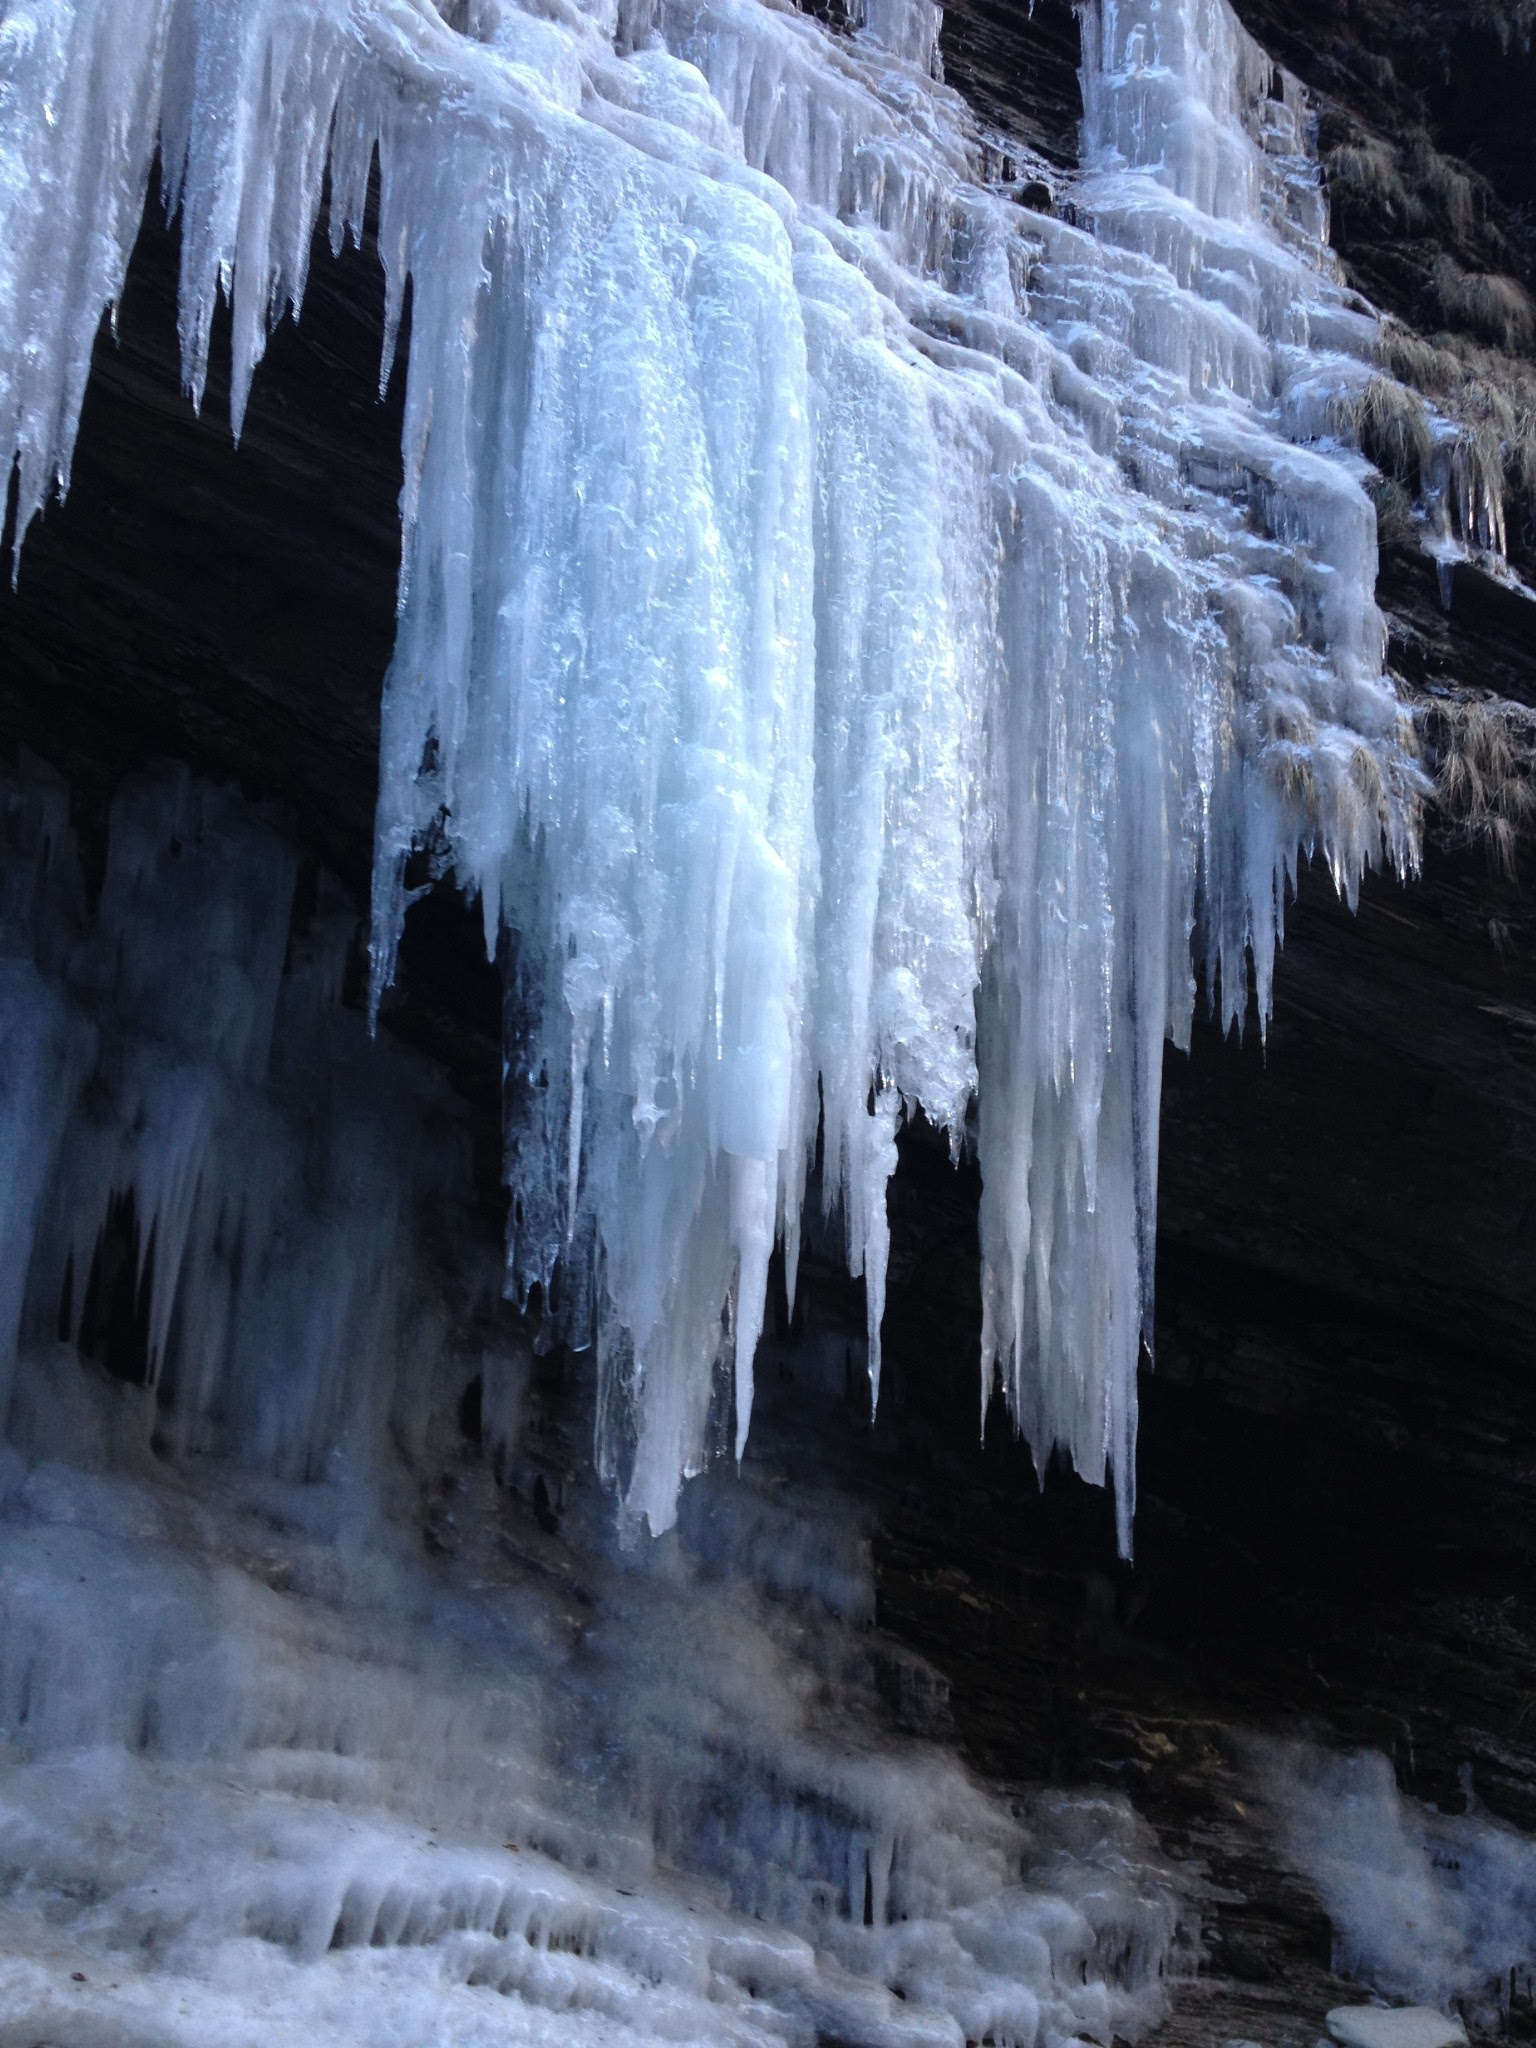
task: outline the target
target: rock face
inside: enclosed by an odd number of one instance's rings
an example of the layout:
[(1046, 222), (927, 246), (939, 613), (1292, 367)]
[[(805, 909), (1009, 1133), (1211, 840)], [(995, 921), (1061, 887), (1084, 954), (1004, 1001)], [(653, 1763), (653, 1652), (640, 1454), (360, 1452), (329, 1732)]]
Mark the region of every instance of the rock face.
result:
[(1006, 0), (966, 0), (962, 6), (946, 8), (941, 48), (946, 81), (957, 88), (1001, 138), (1037, 152), (1053, 165), (1075, 164), (1082, 107), (1078, 80), (1079, 40), (1076, 16), (1067, 0), (1041, 0), (1024, 10)]
[[(1312, 872), (1290, 912), (1268, 1044), (1205, 1030), (1165, 1070), (1156, 1370), (1144, 1375), (1137, 1564), (1117, 1567), (1109, 1504), (1058, 1474), (1041, 1490), (996, 1406), (982, 1445), (971, 1426), (977, 1335), (976, 1176), (911, 1129), (894, 1191), (886, 1397), (873, 1432), (850, 1413), (846, 1480), (877, 1504), (881, 1619), (948, 1675), (955, 1726), (975, 1764), (997, 1777), (1105, 1780), (1132, 1792), (1174, 1851), (1202, 1861), (1210, 1890), (1205, 1969), (1181, 1994), (1170, 2039), (1311, 2039), (1343, 1993), (1330, 1974), (1327, 1918), (1243, 1809), (1232, 1729), (1312, 1722), (1392, 1755), (1406, 1790), (1454, 1804), (1462, 1771), (1493, 1811), (1536, 1828), (1536, 1536), (1536, 859), (1527, 836), (1498, 872), (1484, 845), (1442, 830), (1417, 882), (1372, 879), (1354, 916)], [(70, 496), (29, 538), (17, 590), (0, 597), (0, 732), (68, 777), (87, 845), (124, 770), (170, 756), (274, 806), (308, 852), (362, 896), (369, 867), (380, 685), (392, 638), (399, 476), (398, 392), (375, 398), (382, 292), (368, 253), (317, 261), (301, 327), (282, 330), (260, 372), (241, 448), (230, 448), (217, 378), (199, 420), (176, 388), (173, 236), (153, 222), (140, 245), (116, 340), (100, 340)], [(1532, 54), (1497, 13), (1401, 0), (1241, 0), (1243, 18), (1318, 94), (1325, 150), (1384, 148), (1401, 187), (1334, 193), (1338, 243), (1354, 279), (1386, 309), (1425, 327), (1445, 316), (1445, 262), (1533, 281)], [(1442, 583), (1426, 557), (1402, 540), (1384, 551), (1381, 590), (1404, 683), (1452, 702), (1467, 687), (1536, 705), (1536, 603), (1471, 563)], [(414, 913), (386, 1024), (440, 1060), (475, 1112), (487, 1218), (498, 1221), (499, 994), (472, 923), (441, 889)], [(1065, 0), (960, 0), (946, 15), (943, 62), (1007, 147), (1069, 163), (1077, 121), (1075, 24)], [(863, 1310), (833, 1258), (811, 1258), (796, 1323), (855, 1341)], [(1445, 200), (1440, 215), (1407, 187), (1410, 158)], [(1434, 165), (1475, 172), (1470, 214)], [(1511, 553), (1528, 562), (1532, 533), (1516, 524)]]
[(1362, 179), (1334, 158), (1334, 241), (1352, 275), (1382, 308), (1429, 332), (1446, 326), (1448, 310), (1437, 290), (1436, 265), (1447, 257), (1480, 270), (1510, 274), (1529, 287), (1536, 253), (1531, 206), (1536, 194), (1528, 142), (1531, 95), (1536, 76), (1529, 12), (1514, 6), (1458, 4), (1458, 0), (1326, 0), (1304, 12), (1282, 0), (1240, 0), (1236, 10), (1250, 30), (1309, 86), (1320, 108), (1320, 145), (1326, 154), (1361, 145), (1380, 151), (1385, 177)]

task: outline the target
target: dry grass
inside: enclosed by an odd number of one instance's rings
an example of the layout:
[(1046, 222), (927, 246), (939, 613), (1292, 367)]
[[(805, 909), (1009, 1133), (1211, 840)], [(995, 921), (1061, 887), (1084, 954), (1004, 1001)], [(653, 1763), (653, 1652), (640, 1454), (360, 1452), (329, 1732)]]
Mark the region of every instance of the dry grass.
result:
[(1391, 319), (1383, 322), (1378, 358), (1394, 377), (1433, 397), (1446, 395), (1459, 386), (1463, 377), (1463, 365), (1458, 355), (1429, 341), (1414, 331)]
[(1432, 228), (1462, 246), (1487, 235), (1486, 216), (1489, 193), (1486, 184), (1463, 165), (1438, 153), (1427, 130), (1411, 128), (1397, 145), (1361, 129), (1328, 151), (1322, 163), (1334, 197), (1389, 220), (1401, 233), (1416, 234)]
[[(1334, 430), (1351, 435), (1383, 477), (1417, 496), (1444, 487), (1452, 526), (1470, 546), (1507, 553), (1512, 511), (1520, 513), (1516, 541), (1536, 540), (1536, 362), (1536, 304), (1522, 282), (1499, 267), (1509, 260), (1492, 192), (1469, 168), (1439, 153), (1427, 129), (1409, 126), (1393, 143), (1354, 124), (1338, 132), (1323, 161), (1331, 189), (1342, 205), (1367, 215), (1377, 236), (1420, 244), (1419, 259), (1435, 256), (1428, 278), (1429, 301), (1446, 329), (1430, 338), (1389, 320), (1383, 323), (1378, 359), (1382, 373), (1333, 413)], [(1536, 34), (1536, 0), (1447, 0), (1505, 36)], [(1379, 502), (1384, 518), (1393, 519), (1402, 509), (1390, 495)]]
[(1489, 695), (1431, 700), (1420, 705), (1418, 720), (1428, 761), (1435, 777), (1435, 802), (1447, 832), (1457, 843), (1485, 845), (1492, 861), (1505, 875), (1514, 875), (1519, 844), (1536, 823), (1536, 710)]
[[(1504, 551), (1506, 508), (1515, 504), (1536, 525), (1536, 364), (1462, 336), (1445, 333), (1430, 341), (1389, 320), (1383, 326), (1379, 357), (1391, 380), (1424, 395), (1457, 430), (1451, 454), (1451, 507), (1464, 538), (1475, 544)], [(1396, 400), (1384, 405), (1379, 454), (1365, 441), (1373, 423), (1361, 422), (1360, 444), (1384, 473), (1413, 488), (1414, 478), (1408, 466), (1410, 423), (1391, 424), (1403, 406)]]
[[(1453, 416), (1457, 432), (1449, 450), (1448, 494), (1453, 521), (1464, 538), (1476, 546), (1504, 554), (1507, 543), (1505, 511), (1511, 450), (1522, 479), (1526, 462), (1518, 426), (1506, 401), (1493, 399), (1482, 384), (1469, 384), (1459, 392), (1460, 408)], [(1375, 376), (1358, 392), (1335, 400), (1328, 411), (1331, 427), (1354, 442), (1400, 497), (1408, 500), (1424, 494), (1435, 443), (1430, 407), (1419, 393), (1391, 376)], [(1383, 493), (1378, 494), (1378, 531), (1383, 541), (1389, 537), (1383, 520), (1402, 508)]]
[(1373, 376), (1360, 392), (1335, 400), (1330, 408), (1330, 424), (1353, 439), (1370, 461), (1387, 477), (1416, 492), (1433, 447), (1429, 409), (1421, 396), (1391, 376)]
[(1409, 139), (1403, 151), (1405, 179), (1426, 209), (1446, 219), (1458, 239), (1469, 237), (1476, 228), (1479, 215), (1479, 184), (1465, 169), (1435, 150), (1427, 133), (1420, 131)]
[(1397, 166), (1394, 153), (1383, 141), (1370, 136), (1357, 143), (1343, 144), (1329, 151), (1323, 165), (1330, 190), (1407, 226), (1417, 218), (1417, 210)]
[(1464, 271), (1448, 255), (1437, 258), (1431, 275), (1434, 294), (1448, 319), (1472, 329), (1484, 340), (1507, 352), (1527, 349), (1536, 335), (1536, 308), (1521, 284), (1508, 276)]
[(1502, 555), (1507, 552), (1507, 529), (1504, 448), (1486, 422), (1474, 420), (1462, 424), (1450, 454), (1450, 499), (1456, 527), (1467, 542)]
[(1414, 497), (1410, 490), (1394, 477), (1384, 475), (1369, 489), (1376, 512), (1378, 540), (1382, 547), (1396, 546), (1410, 548), (1418, 543), (1418, 530), (1414, 518)]

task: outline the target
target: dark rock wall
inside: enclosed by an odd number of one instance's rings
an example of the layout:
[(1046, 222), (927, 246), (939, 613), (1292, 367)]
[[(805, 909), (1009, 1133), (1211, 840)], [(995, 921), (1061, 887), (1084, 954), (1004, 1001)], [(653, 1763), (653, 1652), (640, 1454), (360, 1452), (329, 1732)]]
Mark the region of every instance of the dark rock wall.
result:
[[(1371, 137), (1393, 152), (1405, 191), (1335, 192), (1334, 241), (1355, 277), (1383, 308), (1427, 329), (1446, 324), (1427, 286), (1436, 256), (1451, 253), (1531, 282), (1536, 260), (1536, 175), (1530, 145), (1536, 59), (1529, 18), (1522, 30), (1517, 7), (1463, 0), (1318, 0), (1303, 9), (1290, 0), (1233, 0), (1244, 25), (1309, 86), (1320, 111), (1320, 142), (1324, 151)], [(1448, 189), (1433, 173), (1432, 151), (1473, 176), (1472, 206), (1464, 213), (1447, 203)]]
[(88, 805), (101, 803), (126, 769), (169, 754), (286, 806), (304, 842), (359, 891), (366, 887), (371, 853), (380, 689), (391, 651), (398, 562), (401, 376), (383, 404), (376, 398), (382, 337), (382, 277), (375, 258), (349, 249), (338, 263), (317, 249), (302, 323), (279, 328), (256, 384), (240, 448), (229, 437), (227, 316), (217, 340), (202, 418), (180, 392), (176, 332), (178, 241), (152, 198), (113, 336), (103, 327), (86, 398), (70, 495), (37, 521), (22, 550), (17, 588), (0, 595), (0, 735), (50, 757)]
[(945, 8), (941, 52), (946, 82), (958, 89), (998, 137), (1019, 142), (1058, 166), (1071, 166), (1076, 160), (1082, 106), (1078, 78), (1079, 30), (1070, 0), (963, 0)]
[[(382, 398), (383, 277), (372, 247), (336, 258), (317, 240), (301, 321), (282, 323), (257, 374), (239, 448), (230, 439), (227, 316), (217, 329), (202, 416), (180, 390), (175, 311), (180, 239), (152, 198), (116, 324), (98, 337), (68, 499), (50, 506), (25, 540), (15, 588), (0, 585), (0, 744), (37, 753), (67, 778), (86, 855), (104, 856), (107, 805), (124, 774), (172, 758), (269, 806), (310, 857), (340, 876), (365, 906), (371, 866), (381, 688), (393, 646), (398, 565), (404, 356)], [(414, 911), (385, 1011), (394, 1030), (445, 1063), (476, 1110), (477, 1174), (488, 1208), (500, 1216), (500, 992), (473, 918), (446, 887)], [(359, 999), (366, 971), (360, 944), (352, 980)]]

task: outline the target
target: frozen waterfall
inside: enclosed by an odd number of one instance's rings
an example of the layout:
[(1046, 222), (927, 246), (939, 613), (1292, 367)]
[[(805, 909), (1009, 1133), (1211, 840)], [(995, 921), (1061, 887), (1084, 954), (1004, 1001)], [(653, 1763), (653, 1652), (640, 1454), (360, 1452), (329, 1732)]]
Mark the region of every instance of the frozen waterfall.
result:
[[(361, 233), (373, 162), (392, 338), (410, 287), (400, 628), (385, 692), (372, 955), (376, 994), (391, 975), (412, 852), (477, 895), (510, 981), (507, 1085), (511, 1287), (601, 1357), (601, 1451), (630, 1525), (671, 1526), (681, 1478), (700, 1469), (716, 1379), (733, 1371), (738, 1454), (746, 1438), (770, 1251), (782, 1241), (792, 1289), (800, 1208), (814, 1148), (868, 1294), (870, 1377), (876, 1388), (896, 1128), (918, 1106), (961, 1147), (972, 1101), (983, 1181), (983, 1397), (997, 1374), (1040, 1465), (1060, 1445), (1088, 1478), (1114, 1477), (1123, 1546), (1130, 1544), (1138, 1352), (1150, 1325), (1161, 1050), (1188, 1033), (1199, 959), (1228, 1021), (1266, 1005), (1286, 883), (1301, 849), (1320, 848), (1348, 895), (1371, 860), (1414, 863), (1418, 780), (1383, 662), (1365, 462), (1329, 437), (1338, 399), (1368, 378), (1376, 324), (1335, 276), (1303, 99), (1216, 0), (1090, 0), (1084, 11), (1084, 169), (1036, 213), (938, 71), (931, 0), (874, 0), (850, 33), (757, 0), (17, 0), (0, 23), (0, 440), (18, 472), (18, 532), (64, 486), (98, 321), (120, 292), (158, 149), (166, 201), (182, 211), (181, 335), (188, 386), (201, 394), (218, 296), (233, 301), (235, 430), (271, 324), (299, 302), (324, 193), (333, 245)], [(189, 1242), (186, 1188), (170, 1173), (145, 1183), (158, 1264)]]

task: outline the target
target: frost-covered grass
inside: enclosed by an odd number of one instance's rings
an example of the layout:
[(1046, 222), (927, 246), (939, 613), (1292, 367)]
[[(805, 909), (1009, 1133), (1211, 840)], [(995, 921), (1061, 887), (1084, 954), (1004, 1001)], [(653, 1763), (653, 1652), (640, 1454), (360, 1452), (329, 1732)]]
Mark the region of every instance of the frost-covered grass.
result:
[(1470, 694), (1456, 698), (1427, 700), (1417, 716), (1435, 778), (1437, 805), (1450, 836), (1466, 843), (1485, 846), (1499, 870), (1513, 877), (1520, 840), (1529, 836), (1536, 813), (1536, 711), (1505, 699)]
[(1502, 545), (1508, 505), (1523, 521), (1536, 520), (1536, 362), (1448, 331), (1429, 339), (1394, 321), (1383, 322), (1379, 356), (1398, 388), (1381, 400), (1381, 425), (1362, 419), (1361, 434), (1375, 432), (1371, 458), (1398, 480), (1417, 490), (1426, 470), (1421, 431), (1427, 420), (1420, 401), (1427, 398), (1448, 431), (1431, 432), (1443, 458), (1439, 487), (1459, 530), (1473, 545)]

